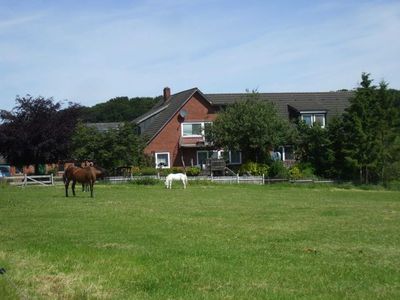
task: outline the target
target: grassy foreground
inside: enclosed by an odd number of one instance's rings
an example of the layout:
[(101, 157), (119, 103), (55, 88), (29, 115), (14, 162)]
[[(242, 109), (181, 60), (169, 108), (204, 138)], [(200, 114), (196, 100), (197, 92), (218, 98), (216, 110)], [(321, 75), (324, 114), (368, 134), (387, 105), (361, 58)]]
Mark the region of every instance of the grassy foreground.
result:
[(97, 185), (95, 189), (95, 198), (91, 199), (87, 193), (77, 192), (77, 197), (65, 199), (62, 187), (0, 188), (0, 266), (7, 270), (6, 275), (0, 275), (0, 299), (283, 299), (299, 298), (316, 299), (400, 299), (400, 192), (349, 190), (327, 187), (190, 185), (186, 191), (177, 185), (169, 191), (160, 186), (112, 185)]

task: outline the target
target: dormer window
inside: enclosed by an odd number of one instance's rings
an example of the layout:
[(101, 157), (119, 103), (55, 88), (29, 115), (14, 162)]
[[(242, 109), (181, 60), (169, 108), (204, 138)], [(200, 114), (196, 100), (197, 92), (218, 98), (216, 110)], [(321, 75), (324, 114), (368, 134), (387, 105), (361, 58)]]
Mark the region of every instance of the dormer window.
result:
[(326, 123), (326, 112), (318, 111), (320, 112), (313, 112), (309, 111), (311, 112), (300, 112), (301, 118), (301, 120), (305, 122), (308, 126), (313, 126), (314, 124), (318, 124), (323, 128), (325, 127)]

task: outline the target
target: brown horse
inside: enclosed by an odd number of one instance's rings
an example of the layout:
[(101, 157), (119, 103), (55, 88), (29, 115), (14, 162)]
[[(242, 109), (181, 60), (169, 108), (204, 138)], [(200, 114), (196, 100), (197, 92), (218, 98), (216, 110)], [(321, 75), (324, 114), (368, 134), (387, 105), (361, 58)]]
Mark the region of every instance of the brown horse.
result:
[[(104, 179), (107, 173), (107, 172), (104, 168), (97, 166), (90, 166), (95, 173), (96, 177), (96, 181), (98, 179)], [(88, 192), (89, 190), (89, 185), (86, 183), (82, 183), (82, 192)]]
[(89, 167), (81, 168), (73, 166), (69, 166), (65, 171), (63, 177), (65, 188), (66, 197), (68, 197), (68, 190), (69, 184), (72, 180), (72, 190), (74, 197), (75, 195), (75, 188), (76, 182), (78, 182), (84, 185), (86, 184), (90, 187), (91, 197), (93, 197), (93, 187), (96, 180), (96, 175), (95, 171), (93, 167)]

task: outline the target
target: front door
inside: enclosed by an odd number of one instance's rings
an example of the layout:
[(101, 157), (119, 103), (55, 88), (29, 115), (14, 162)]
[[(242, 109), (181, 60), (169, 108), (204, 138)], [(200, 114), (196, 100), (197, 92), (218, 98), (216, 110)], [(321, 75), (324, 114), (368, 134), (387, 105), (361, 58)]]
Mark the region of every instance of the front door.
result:
[(201, 169), (204, 169), (206, 165), (207, 161), (207, 160), (210, 156), (210, 151), (203, 150), (199, 150), (198, 152), (197, 150), (197, 165), (200, 166)]

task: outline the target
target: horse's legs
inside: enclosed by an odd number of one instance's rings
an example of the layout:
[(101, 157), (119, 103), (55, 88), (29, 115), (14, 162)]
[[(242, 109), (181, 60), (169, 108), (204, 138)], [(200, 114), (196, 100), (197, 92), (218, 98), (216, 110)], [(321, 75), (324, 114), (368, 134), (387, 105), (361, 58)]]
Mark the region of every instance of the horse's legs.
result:
[(72, 180), (72, 188), (73, 196), (76, 196), (75, 191), (76, 180)]
[(186, 189), (186, 184), (185, 179), (182, 179), (182, 181), (184, 189)]
[(93, 195), (94, 181), (92, 180), (89, 182), (90, 188), (91, 197), (93, 198)]
[(70, 180), (68, 179), (66, 179), (65, 182), (65, 194), (67, 198), (68, 196), (68, 189)]
[(82, 184), (82, 192), (85, 192), (85, 184)]

